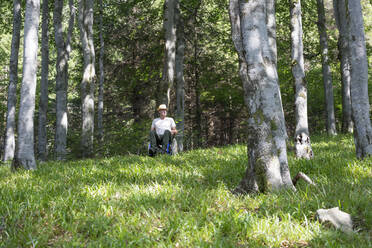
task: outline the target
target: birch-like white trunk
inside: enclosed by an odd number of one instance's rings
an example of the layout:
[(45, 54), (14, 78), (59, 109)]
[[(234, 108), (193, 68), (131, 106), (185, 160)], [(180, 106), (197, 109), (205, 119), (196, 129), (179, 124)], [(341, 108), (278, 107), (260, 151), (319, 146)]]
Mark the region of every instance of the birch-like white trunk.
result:
[(349, 31), (347, 25), (346, 4), (345, 0), (333, 0), (334, 6), (334, 10), (336, 22), (339, 32), (338, 43), (338, 47), (340, 63), (340, 70), (342, 86), (342, 132), (347, 133), (353, 132), (353, 126), (351, 104), (351, 100), (350, 85), (351, 81), (350, 72), (350, 67), (349, 54), (350, 52), (348, 40), (348, 35)]
[(352, 113), (355, 127), (354, 130), (354, 138), (357, 158), (363, 158), (372, 154), (372, 130), (370, 118), (370, 107), (368, 93), (368, 67), (364, 29), (364, 25), (360, 1), (354, 0), (347, 1), (347, 15), (350, 33), (349, 34), (350, 55), (351, 75), (351, 91)]
[(25, 22), (24, 29), (24, 44), (23, 67), (23, 76), (22, 80), (20, 104), (18, 123), (18, 137), (17, 162), (26, 169), (36, 169), (36, 164), (34, 152), (34, 120), (35, 100), (37, 65), (38, 39), (38, 30), (40, 14), (40, 0), (28, 0), (26, 3)]
[(291, 54), (292, 74), (294, 79), (295, 89), (295, 118), (296, 122), (295, 137), (295, 145), (296, 157), (309, 159), (313, 157), (313, 153), (311, 147), (308, 125), (307, 106), (307, 90), (305, 78), (302, 35), (303, 37), (302, 25), (301, 0), (290, 0), (291, 28)]
[(169, 107), (170, 99), (170, 92), (174, 82), (175, 74), (175, 66), (176, 44), (176, 31), (175, 12), (175, 8), (179, 0), (165, 0), (164, 5), (164, 15), (163, 26), (165, 38), (165, 53), (163, 73), (159, 88), (160, 90), (158, 98), (158, 104), (165, 104)]
[(99, 81), (98, 102), (97, 117), (98, 139), (99, 143), (103, 141), (104, 130), (103, 127), (103, 107), (104, 101), (103, 103), (104, 91), (104, 66), (103, 62), (104, 56), (104, 50), (103, 27), (103, 7), (102, 0), (100, 0), (99, 5), (100, 3), (100, 10), (99, 27), (100, 31), (99, 32), (100, 43), (101, 47), (100, 46), (99, 66), (99, 70), (100, 76)]
[(177, 141), (178, 148), (178, 152), (183, 152), (184, 123), (184, 113), (185, 91), (185, 84), (183, 71), (184, 69), (184, 51), (185, 47), (183, 19), (181, 15), (178, 2), (176, 8), (177, 40), (177, 47), (175, 60), (176, 82), (176, 122), (178, 133), (176, 137)]
[(286, 134), (283, 111), (281, 102), (276, 65), (275, 16), (274, 0), (269, 0), (265, 1), (255, 0), (248, 1), (242, 0), (230, 0), (230, 18), (232, 26), (232, 38), (239, 56), (240, 68), (240, 75), (242, 79), (245, 92), (244, 98), (249, 112), (248, 125), (248, 155), (249, 163), (245, 175), (237, 189), (235, 191), (239, 193), (252, 192), (261, 192), (277, 190), (283, 188), (289, 188), (294, 189), (290, 176), (288, 165), (286, 149)]
[(13, 160), (15, 153), (15, 131), (16, 125), (15, 121), (16, 111), (17, 92), (18, 70), (18, 60), (20, 39), (21, 17), (21, 0), (13, 0), (13, 29), (11, 46), (11, 50), (9, 70), (9, 81), (7, 101), (7, 110), (6, 125), (4, 151), (4, 161)]
[(95, 63), (95, 53), (93, 39), (93, 0), (80, 0), (79, 7), (79, 25), (84, 59), (83, 76), (81, 84), (82, 113), (82, 135), (81, 139), (82, 149), (82, 157), (89, 157), (93, 155), (93, 146), (94, 124), (94, 97)]
[(44, 162), (47, 158), (47, 127), (46, 129), (47, 121), (48, 97), (48, 85), (49, 63), (49, 33), (48, 29), (49, 21), (49, 0), (43, 0), (42, 7), (42, 60), (41, 77), (40, 88), (39, 111), (38, 136), (38, 159)]
[(325, 20), (324, 0), (317, 0), (318, 20), (317, 24), (320, 38), (320, 44), (322, 60), (322, 74), (323, 78), (324, 90), (326, 113), (326, 130), (329, 135), (337, 135), (335, 120), (334, 104), (333, 91), (332, 78), (328, 55), (328, 45), (326, 29)]
[(74, 23), (75, 9), (73, 6), (73, 0), (69, 0), (70, 16), (67, 37), (65, 42), (63, 29), (62, 25), (64, 0), (55, 0), (54, 13), (53, 17), (55, 33), (55, 39), (57, 50), (56, 77), (56, 122), (55, 145), (55, 155), (57, 160), (64, 160), (66, 157), (66, 147), (67, 139), (68, 121), (67, 100), (68, 78), (68, 62), (71, 49), (71, 39)]

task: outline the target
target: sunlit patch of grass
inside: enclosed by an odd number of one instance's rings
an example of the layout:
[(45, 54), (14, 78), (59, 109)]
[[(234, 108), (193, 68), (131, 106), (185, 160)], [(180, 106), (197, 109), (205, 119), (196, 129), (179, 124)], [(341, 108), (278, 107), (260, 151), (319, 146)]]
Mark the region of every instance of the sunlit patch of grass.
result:
[[(107, 158), (63, 162), (51, 162), (40, 165), (36, 171), (18, 171), (12, 174), (7, 166), (0, 167), (0, 247), (33, 247), (167, 247), (371, 247), (372, 214), (371, 197), (372, 184), (371, 157), (361, 161), (355, 158), (352, 136), (340, 136), (334, 137), (315, 136), (311, 139), (315, 156), (314, 160), (297, 160), (290, 152), (289, 163), (292, 176), (301, 171), (306, 173), (318, 186), (311, 186), (302, 181), (297, 184), (297, 192), (281, 192), (270, 194), (236, 196), (231, 193), (244, 174), (247, 163), (246, 146), (242, 145), (191, 151), (177, 156), (161, 156), (153, 158), (130, 155)], [(315, 220), (315, 211), (320, 208), (338, 207), (356, 217), (359, 232), (346, 235)]]

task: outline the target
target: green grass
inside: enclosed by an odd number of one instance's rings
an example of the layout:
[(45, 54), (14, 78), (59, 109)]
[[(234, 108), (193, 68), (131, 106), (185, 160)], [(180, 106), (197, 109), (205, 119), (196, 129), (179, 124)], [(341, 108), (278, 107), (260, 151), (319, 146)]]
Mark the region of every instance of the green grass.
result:
[[(230, 191), (238, 184), (244, 173), (247, 162), (246, 147), (242, 145), (193, 151), (177, 156), (162, 156), (155, 158), (136, 156), (115, 157), (103, 159), (74, 161), (62, 163), (54, 162), (39, 164), (36, 171), (19, 171), (12, 173), (7, 166), (0, 167), (0, 247), (271, 247), (372, 247), (372, 158), (360, 161), (355, 158), (352, 136), (340, 136), (333, 138), (319, 136), (312, 139), (315, 160), (307, 161), (294, 159), (293, 152), (288, 153), (292, 177), (299, 171), (305, 172), (319, 186), (313, 187), (300, 180), (297, 186), (298, 191), (248, 196), (234, 196)], [(315, 220), (315, 211), (320, 208), (336, 207), (357, 217), (359, 232), (345, 234)]]

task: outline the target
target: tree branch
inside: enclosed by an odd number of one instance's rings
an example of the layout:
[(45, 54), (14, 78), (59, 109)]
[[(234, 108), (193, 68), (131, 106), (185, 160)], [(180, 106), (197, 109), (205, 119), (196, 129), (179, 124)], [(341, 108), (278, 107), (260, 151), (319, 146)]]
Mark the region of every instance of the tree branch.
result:
[(299, 172), (292, 180), (293, 185), (295, 186), (298, 180), (301, 179), (302, 179), (311, 185), (317, 186), (316, 185), (306, 174), (305, 174), (301, 172)]

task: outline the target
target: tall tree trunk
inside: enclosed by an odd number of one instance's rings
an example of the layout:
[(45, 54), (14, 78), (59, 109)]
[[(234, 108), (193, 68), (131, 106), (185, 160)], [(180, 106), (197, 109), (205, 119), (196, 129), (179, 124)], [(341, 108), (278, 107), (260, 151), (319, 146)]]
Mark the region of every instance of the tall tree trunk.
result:
[(355, 125), (354, 134), (354, 138), (357, 157), (362, 158), (372, 154), (372, 130), (370, 118), (370, 108), (368, 94), (368, 66), (365, 40), (363, 19), (360, 1), (354, 0), (349, 0), (347, 3), (347, 21), (348, 19), (350, 33), (349, 34), (350, 55), (351, 75), (351, 92), (352, 112), (353, 120)]
[(70, 11), (70, 15), (68, 31), (66, 42), (64, 41), (64, 37), (62, 23), (63, 14), (62, 13), (64, 0), (55, 0), (54, 13), (53, 19), (55, 31), (55, 40), (57, 49), (56, 78), (56, 123), (55, 146), (55, 155), (57, 160), (64, 160), (66, 157), (66, 147), (68, 123), (67, 97), (68, 81), (68, 62), (71, 49), (71, 39), (74, 23), (75, 9), (73, 6), (73, 0), (69, 0)]
[(5, 140), (6, 122), (6, 112), (7, 112), (5, 107), (4, 104), (1, 108), (0, 106), (0, 161), (3, 161), (5, 155), (3, 151), (4, 151)]
[(350, 82), (350, 68), (349, 55), (350, 51), (349, 47), (347, 34), (349, 33), (347, 26), (346, 15), (346, 5), (345, 0), (334, 0), (334, 10), (336, 22), (339, 31), (338, 46), (339, 55), (340, 63), (340, 68), (342, 87), (342, 111), (343, 115), (342, 122), (342, 132), (347, 133), (353, 132), (352, 112), (351, 107)]
[(318, 20), (317, 24), (320, 38), (320, 43), (322, 58), (322, 70), (324, 89), (325, 100), (327, 117), (326, 124), (327, 133), (330, 135), (337, 135), (335, 120), (334, 106), (333, 91), (332, 78), (328, 55), (328, 47), (325, 21), (324, 0), (317, 0)]
[(4, 156), (4, 161), (13, 160), (15, 152), (15, 122), (17, 93), (18, 69), (18, 59), (20, 39), (21, 17), (21, 0), (13, 0), (13, 30), (11, 46), (11, 50), (9, 72), (9, 81), (7, 103), (6, 131), (5, 133)]
[(34, 152), (34, 119), (33, 121), (35, 106), (36, 76), (37, 70), (38, 33), (39, 18), (40, 12), (40, 0), (30, 0), (26, 2), (26, 8), (24, 30), (24, 44), (23, 67), (23, 76), (22, 80), (20, 104), (18, 123), (18, 137), (17, 162), (26, 169), (36, 169), (36, 164)]
[(40, 88), (39, 111), (38, 136), (38, 159), (44, 162), (47, 158), (47, 127), (46, 129), (47, 121), (48, 95), (48, 83), (49, 61), (49, 33), (48, 29), (49, 23), (49, 0), (43, 0), (42, 7), (42, 64), (41, 79)]
[[(194, 34), (195, 32), (194, 41), (194, 61), (193, 65), (194, 75), (194, 80), (195, 100), (195, 115), (196, 135), (194, 136), (196, 139), (194, 143), (198, 146), (196, 147), (201, 147), (202, 141), (202, 131), (201, 133), (202, 127), (201, 121), (202, 119), (201, 115), (202, 113), (200, 103), (200, 91), (199, 78), (198, 57), (198, 37), (196, 28), (195, 26)], [(196, 20), (195, 18), (195, 24), (193, 25), (196, 25)]]
[(195, 130), (196, 132), (194, 136), (195, 138), (194, 145), (195, 143), (197, 147), (202, 147), (202, 113), (200, 101), (200, 94), (199, 65), (199, 39), (197, 27), (197, 17), (199, 9), (202, 3), (202, 0), (198, 2), (198, 3), (194, 10), (193, 17), (193, 24), (194, 28), (193, 32), (194, 36), (193, 38), (194, 52), (193, 70), (194, 76), (194, 80), (195, 102), (195, 126), (196, 124)]
[(173, 86), (174, 80), (175, 65), (176, 43), (176, 33), (175, 12), (175, 8), (179, 0), (165, 0), (164, 7), (164, 18), (163, 25), (165, 36), (165, 53), (164, 66), (162, 78), (160, 82), (160, 90), (159, 95), (157, 101), (158, 105), (161, 104), (166, 104), (169, 108), (170, 100), (170, 91)]
[(185, 92), (185, 84), (183, 71), (184, 69), (184, 51), (185, 47), (184, 28), (183, 18), (182, 18), (179, 7), (179, 3), (177, 3), (176, 8), (176, 15), (177, 33), (176, 31), (177, 39), (177, 45), (175, 61), (176, 81), (176, 122), (178, 133), (176, 137), (177, 141), (178, 149), (179, 153), (183, 151), (184, 124), (184, 114)]
[(104, 89), (104, 66), (103, 62), (104, 56), (104, 49), (103, 28), (103, 7), (102, 0), (100, 0), (99, 3), (100, 7), (99, 28), (99, 35), (101, 48), (100, 46), (99, 67), (99, 71), (100, 75), (99, 82), (98, 103), (97, 116), (98, 140), (100, 144), (103, 140), (103, 136), (104, 132), (103, 127), (103, 97)]
[(259, 0), (252, 0), (248, 2), (244, 0), (230, 0), (230, 18), (232, 26), (232, 38), (239, 56), (240, 68), (240, 73), (245, 91), (245, 102), (248, 108), (249, 117), (248, 120), (248, 155), (249, 163), (245, 175), (236, 191), (240, 193), (251, 192), (262, 192), (276, 190), (283, 188), (289, 188), (294, 189), (290, 176), (288, 165), (286, 149), (286, 134), (283, 111), (280, 97), (280, 93), (276, 68), (275, 33), (275, 21), (274, 0), (261, 1)]
[(229, 143), (227, 144), (234, 144), (235, 142), (235, 131), (234, 133), (235, 119), (237, 118), (233, 118), (236, 116), (230, 114), (230, 116), (228, 118), (229, 127), (228, 130), (228, 137)]
[(95, 53), (93, 39), (93, 0), (80, 0), (79, 9), (79, 25), (83, 51), (84, 61), (84, 70), (81, 85), (82, 113), (82, 137), (81, 141), (82, 147), (82, 157), (91, 157), (93, 154), (93, 146), (94, 124), (94, 97), (95, 63)]
[(302, 29), (301, 0), (290, 0), (291, 28), (291, 45), (292, 73), (294, 80), (296, 93), (295, 96), (295, 115), (296, 119), (295, 142), (296, 157), (309, 159), (313, 157), (313, 153), (311, 147), (308, 127), (307, 106), (307, 90), (305, 78), (303, 48), (302, 36), (303, 34)]

